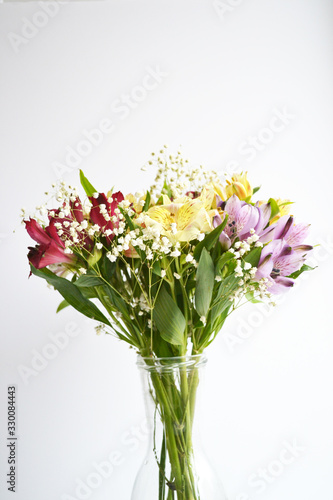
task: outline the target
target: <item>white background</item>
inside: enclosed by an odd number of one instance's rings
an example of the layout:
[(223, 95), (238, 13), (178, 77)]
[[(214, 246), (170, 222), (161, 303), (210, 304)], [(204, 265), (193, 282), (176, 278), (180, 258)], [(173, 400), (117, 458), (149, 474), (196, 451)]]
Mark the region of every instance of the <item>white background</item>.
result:
[[(185, 154), (195, 163), (219, 170), (230, 168), (230, 162), (238, 162), (254, 185), (262, 185), (262, 198), (273, 196), (296, 200), (293, 211), (298, 220), (312, 223), (310, 242), (321, 243), (312, 256), (319, 269), (300, 280), (300, 286), (290, 292), (273, 312), (264, 313), (256, 306), (246, 306), (231, 318), (208, 352), (205, 447), (219, 471), (230, 500), (332, 500), (333, 437), (331, 272), (333, 247), (331, 206), (332, 188), (332, 3), (328, 0), (225, 0), (226, 12), (216, 8), (210, 0), (75, 2), (60, 6), (58, 14), (45, 18), (40, 2), (0, 4), (1, 78), (1, 285), (0, 498), (23, 500), (66, 500), (76, 498), (75, 485), (95, 471), (93, 463), (105, 461), (111, 452), (120, 452), (124, 462), (87, 497), (93, 500), (128, 500), (136, 473), (145, 453), (145, 434), (134, 437), (145, 418), (134, 352), (111, 337), (96, 337), (92, 324), (70, 309), (55, 315), (59, 297), (37, 278), (28, 279), (26, 248), (31, 242), (18, 221), (21, 205), (31, 210), (44, 200), (43, 193), (57, 177), (55, 163), (65, 164), (66, 148), (76, 148), (85, 130), (96, 128), (105, 117), (112, 121), (115, 129), (79, 163), (94, 185), (105, 191), (114, 185), (126, 192), (145, 188), (153, 175), (139, 170), (151, 152), (167, 142), (173, 151), (181, 144)], [(6, 385), (17, 384), (18, 440), (18, 477), (16, 494), (6, 492)], [(296, 440), (302, 451), (261, 493), (247, 481), (259, 469), (273, 467), (285, 445)], [(111, 107), (124, 94), (143, 95), (136, 87), (142, 84), (148, 69), (158, 68), (166, 76), (125, 116)], [(18, 370), (33, 369), (36, 351), (41, 354), (51, 342), (50, 335), (67, 330), (74, 321), (78, 332), (58, 354), (24, 378)], [(263, 132), (277, 111), (293, 115), (278, 133)], [(249, 136), (267, 139), (254, 156), (239, 149)], [(77, 169), (68, 168), (63, 177), (67, 182), (78, 184)], [(27, 20), (44, 26), (28, 30)]]

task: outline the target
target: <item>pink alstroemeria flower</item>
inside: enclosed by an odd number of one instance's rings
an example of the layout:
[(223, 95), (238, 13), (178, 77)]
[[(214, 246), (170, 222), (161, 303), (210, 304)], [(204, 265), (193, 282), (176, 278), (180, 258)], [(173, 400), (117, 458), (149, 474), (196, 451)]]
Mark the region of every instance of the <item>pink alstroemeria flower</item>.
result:
[(90, 218), (93, 223), (98, 225), (104, 234), (106, 238), (108, 243), (110, 243), (114, 237), (113, 229), (119, 227), (119, 221), (117, 215), (115, 220), (109, 220), (116, 215), (115, 210), (120, 202), (124, 200), (124, 196), (121, 192), (117, 192), (112, 194), (112, 203), (109, 202), (107, 196), (103, 193), (99, 193), (97, 198), (93, 197), (89, 197), (92, 204), (92, 207), (90, 213)]
[(278, 294), (284, 292), (290, 287), (294, 286), (294, 280), (287, 277), (291, 274), (299, 269), (305, 260), (306, 253), (312, 249), (312, 247), (307, 245), (298, 245), (292, 248), (285, 239), (276, 239), (269, 243), (263, 248), (255, 277), (258, 281), (263, 278), (267, 278), (271, 284), (268, 288), (268, 291), (274, 294)]
[[(219, 206), (228, 216), (228, 221), (226, 226), (220, 237), (220, 241), (223, 249), (226, 250), (230, 248), (233, 241), (236, 238), (243, 240), (251, 236), (250, 230), (253, 228), (258, 235), (262, 233), (267, 224), (268, 224), (271, 212), (271, 208), (269, 204), (267, 204), (260, 206), (257, 203), (255, 206), (240, 200), (235, 194), (225, 202), (220, 202)], [(222, 223), (223, 221), (220, 215), (216, 215), (213, 222), (215, 227)]]
[(64, 252), (65, 246), (63, 242), (58, 235), (53, 223), (52, 223), (44, 229), (38, 224), (36, 220), (31, 218), (25, 221), (26, 229), (28, 233), (38, 244), (36, 247), (29, 247), (28, 259), (33, 266), (38, 269), (45, 267), (51, 264), (66, 263), (71, 263), (75, 259), (75, 255), (69, 255)]

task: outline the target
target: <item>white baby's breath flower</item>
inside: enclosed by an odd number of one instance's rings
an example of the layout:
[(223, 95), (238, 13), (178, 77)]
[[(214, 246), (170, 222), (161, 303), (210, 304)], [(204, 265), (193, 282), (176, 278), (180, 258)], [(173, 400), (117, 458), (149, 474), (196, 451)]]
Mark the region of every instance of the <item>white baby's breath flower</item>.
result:
[(106, 256), (111, 262), (115, 262), (117, 259), (117, 257), (110, 252), (109, 251), (106, 255)]
[(177, 224), (175, 223), (171, 223), (171, 232), (172, 234), (176, 234), (177, 232)]
[(174, 276), (178, 281), (181, 277), (178, 273), (174, 272)]
[(203, 233), (199, 233), (197, 236), (197, 240), (200, 241), (201, 241), (205, 238), (205, 234)]
[(161, 271), (161, 276), (163, 279), (166, 275), (166, 272), (163, 268)]
[(218, 275), (216, 276), (215, 277), (215, 281), (220, 282), (222, 281), (222, 277)]
[(100, 250), (101, 249), (103, 248), (103, 244), (99, 242), (96, 244), (96, 248)]

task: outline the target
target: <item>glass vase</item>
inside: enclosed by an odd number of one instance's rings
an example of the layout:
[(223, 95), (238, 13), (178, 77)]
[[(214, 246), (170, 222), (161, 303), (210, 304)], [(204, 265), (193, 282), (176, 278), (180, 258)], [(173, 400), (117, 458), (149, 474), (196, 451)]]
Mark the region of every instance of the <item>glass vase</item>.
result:
[(215, 471), (205, 454), (200, 440), (201, 416), (202, 410), (200, 400), (202, 391), (203, 373), (207, 361), (204, 355), (169, 358), (138, 358), (138, 364), (141, 374), (143, 384), (147, 418), (150, 430), (147, 454), (136, 478), (131, 500), (227, 500), (221, 483)]

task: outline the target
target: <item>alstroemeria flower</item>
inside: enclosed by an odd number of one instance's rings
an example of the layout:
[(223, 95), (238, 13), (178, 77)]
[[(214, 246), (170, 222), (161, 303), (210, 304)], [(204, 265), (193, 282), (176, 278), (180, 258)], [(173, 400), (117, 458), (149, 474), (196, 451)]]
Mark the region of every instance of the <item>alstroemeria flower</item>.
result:
[[(92, 202), (92, 207), (90, 213), (90, 218), (93, 223), (99, 226), (101, 231), (104, 235), (108, 243), (110, 243), (114, 237), (113, 230), (119, 227), (119, 219), (115, 211), (117, 208), (119, 203), (123, 201), (124, 197), (120, 191), (115, 193), (107, 193), (111, 195), (108, 197), (103, 193), (99, 193), (96, 198), (93, 196), (88, 198)], [(109, 201), (111, 197), (112, 201)]]
[(140, 214), (142, 211), (146, 198), (146, 193), (139, 198), (139, 199), (131, 193), (130, 193), (125, 196), (125, 200), (129, 201), (131, 205), (131, 208), (138, 214)]
[(51, 264), (68, 263), (72, 263), (75, 259), (75, 255), (65, 253), (65, 245), (58, 235), (53, 223), (52, 223), (44, 229), (38, 224), (36, 220), (31, 218), (25, 221), (26, 228), (28, 233), (38, 244), (36, 247), (29, 247), (28, 259), (33, 266), (38, 269), (45, 267)]
[(293, 248), (283, 239), (277, 239), (267, 244), (262, 251), (255, 278), (259, 280), (263, 278), (267, 278), (271, 285), (269, 286), (268, 291), (275, 294), (278, 294), (283, 292), (294, 285), (294, 280), (287, 277), (291, 274), (299, 269), (305, 260), (306, 253), (313, 248), (307, 245), (299, 245)]
[(241, 240), (245, 239), (251, 235), (250, 230), (253, 229), (260, 231), (263, 229), (268, 222), (270, 211), (266, 206), (262, 208), (252, 205), (240, 200), (235, 194), (225, 202), (220, 203), (219, 215), (214, 218), (214, 225), (215, 227), (221, 223), (224, 219), (224, 214), (228, 214), (228, 222), (221, 236), (225, 241), (225, 236), (227, 236), (231, 242), (237, 237)]
[(261, 234), (258, 233), (260, 237), (260, 241), (264, 243), (274, 240), (280, 239), (284, 239), (290, 246), (294, 247), (303, 243), (308, 233), (309, 225), (301, 224), (294, 224), (294, 218), (291, 216), (285, 215), (278, 219), (273, 225), (269, 225)]
[(235, 194), (240, 200), (244, 200), (252, 198), (253, 190), (247, 178), (247, 172), (239, 174), (235, 174), (231, 177), (231, 181), (227, 181), (227, 185), (225, 189), (227, 197), (228, 198)]
[(167, 236), (171, 241), (188, 242), (197, 238), (198, 234), (209, 232), (213, 229), (212, 222), (212, 218), (216, 211), (206, 209), (211, 206), (214, 193), (208, 190), (199, 197), (194, 199), (186, 197), (181, 198), (171, 201), (167, 196), (163, 195), (163, 205), (158, 205), (150, 208), (147, 212), (144, 218), (144, 222), (147, 227), (156, 227), (162, 235)]

